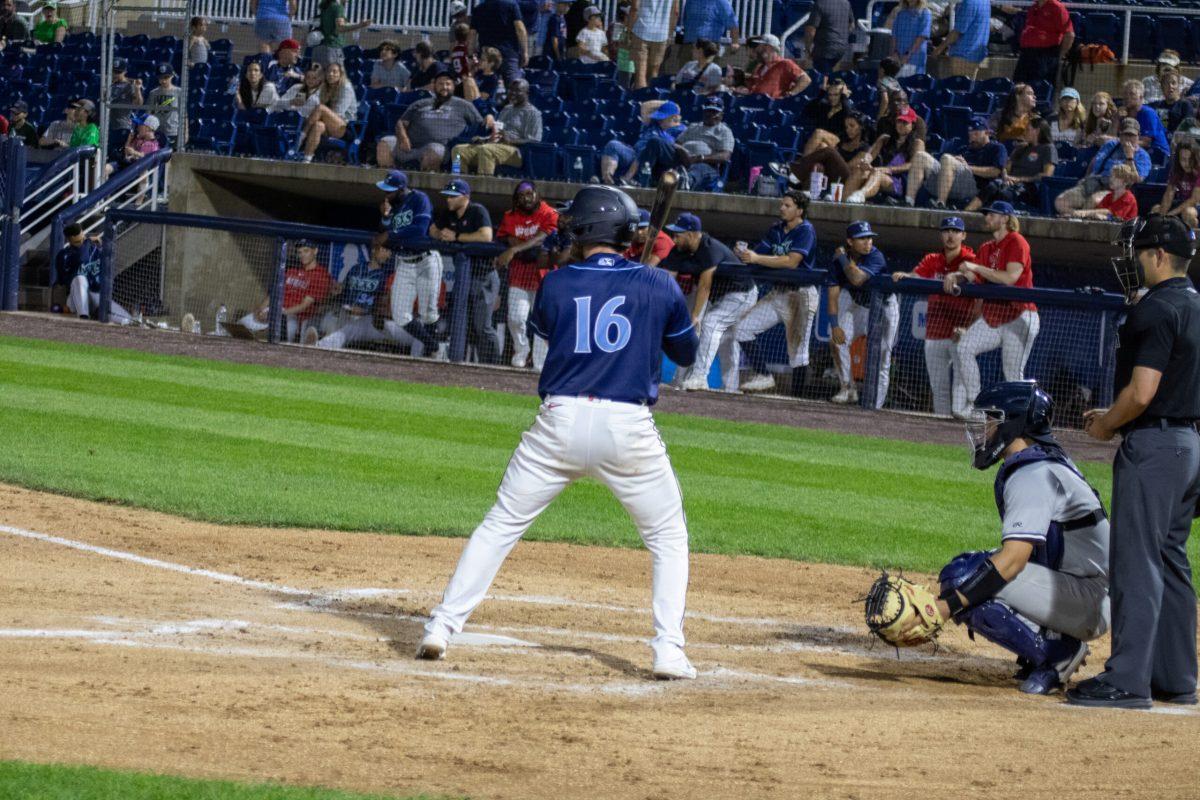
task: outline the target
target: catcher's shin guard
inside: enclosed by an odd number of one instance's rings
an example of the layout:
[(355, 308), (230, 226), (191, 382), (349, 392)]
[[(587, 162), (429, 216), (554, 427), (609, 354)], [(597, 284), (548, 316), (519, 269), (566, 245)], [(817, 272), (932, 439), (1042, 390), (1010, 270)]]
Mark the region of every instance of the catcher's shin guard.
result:
[(1050, 663), (1060, 657), (1058, 644), (1060, 640), (1051, 641), (1020, 618), (1014, 610), (1004, 603), (993, 599), (963, 611), (962, 618), (971, 632), (975, 633), (1015, 654), (1036, 667)]

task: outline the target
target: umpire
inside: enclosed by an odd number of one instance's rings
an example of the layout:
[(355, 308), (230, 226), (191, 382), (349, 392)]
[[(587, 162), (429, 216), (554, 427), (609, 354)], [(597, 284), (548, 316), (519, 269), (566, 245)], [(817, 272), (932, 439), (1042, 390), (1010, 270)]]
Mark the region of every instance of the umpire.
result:
[(1143, 287), (1148, 290), (1132, 309), (1120, 329), (1115, 380), (1116, 399), (1111, 409), (1087, 411), (1084, 430), (1096, 439), (1108, 441), (1119, 431), (1124, 438), (1114, 461), (1110, 566), (1113, 649), (1104, 672), (1067, 692), (1067, 701), (1077, 705), (1123, 708), (1149, 708), (1154, 700), (1178, 704), (1197, 703), (1196, 600), (1185, 546), (1200, 497), (1200, 437), (1195, 426), (1200, 418), (1200, 300), (1186, 273), (1196, 249), (1195, 234), (1177, 217), (1153, 215), (1127, 222), (1117, 243), (1124, 247), (1124, 258), (1114, 260), (1120, 280), (1131, 300)]

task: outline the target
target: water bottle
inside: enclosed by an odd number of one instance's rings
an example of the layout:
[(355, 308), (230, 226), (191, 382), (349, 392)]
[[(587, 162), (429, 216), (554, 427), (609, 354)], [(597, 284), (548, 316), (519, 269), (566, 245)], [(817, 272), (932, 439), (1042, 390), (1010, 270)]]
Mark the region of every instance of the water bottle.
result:
[(644, 162), (640, 172), (640, 185), (643, 187), (649, 187), (651, 183), (652, 171), (649, 162)]
[(215, 333), (219, 336), (227, 336), (228, 334), (224, 327), (224, 324), (227, 320), (227, 308), (225, 305), (221, 305), (217, 311), (215, 319)]
[(462, 171), (461, 160), (461, 156), (459, 153), (455, 153), (452, 160), (451, 173), (458, 176)]
[(571, 177), (572, 183), (583, 183), (583, 172), (584, 168), (582, 158), (578, 155), (573, 162)]

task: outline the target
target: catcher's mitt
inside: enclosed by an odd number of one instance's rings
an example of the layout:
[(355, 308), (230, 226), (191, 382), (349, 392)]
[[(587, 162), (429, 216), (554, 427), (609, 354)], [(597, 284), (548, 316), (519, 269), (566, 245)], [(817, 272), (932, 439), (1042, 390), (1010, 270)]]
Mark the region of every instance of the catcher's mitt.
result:
[(936, 597), (923, 586), (917, 585), (906, 579), (883, 572), (872, 585), (865, 599), (865, 621), (870, 631), (889, 644), (898, 647), (916, 646), (933, 641), (939, 634), (944, 624), (936, 604)]

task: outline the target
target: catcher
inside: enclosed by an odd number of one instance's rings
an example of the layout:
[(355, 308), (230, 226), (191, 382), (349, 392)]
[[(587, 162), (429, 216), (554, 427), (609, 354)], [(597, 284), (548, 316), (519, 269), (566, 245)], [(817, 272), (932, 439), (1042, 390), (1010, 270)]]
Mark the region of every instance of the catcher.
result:
[(905, 579), (883, 573), (867, 596), (866, 615), (869, 629), (895, 646), (912, 646), (933, 640), (949, 618), (1018, 656), (1020, 691), (1044, 695), (1064, 686), (1089, 653), (1086, 642), (1104, 634), (1109, 628), (1108, 568), (1109, 524), (1099, 497), (1051, 434), (1052, 400), (1034, 381), (1002, 382), (980, 393), (974, 404), (983, 417), (967, 424), (975, 468), (983, 470), (1004, 459), (995, 480), (995, 499), (1002, 523), (1002, 545), (998, 550), (961, 553), (941, 570), (939, 597)]

